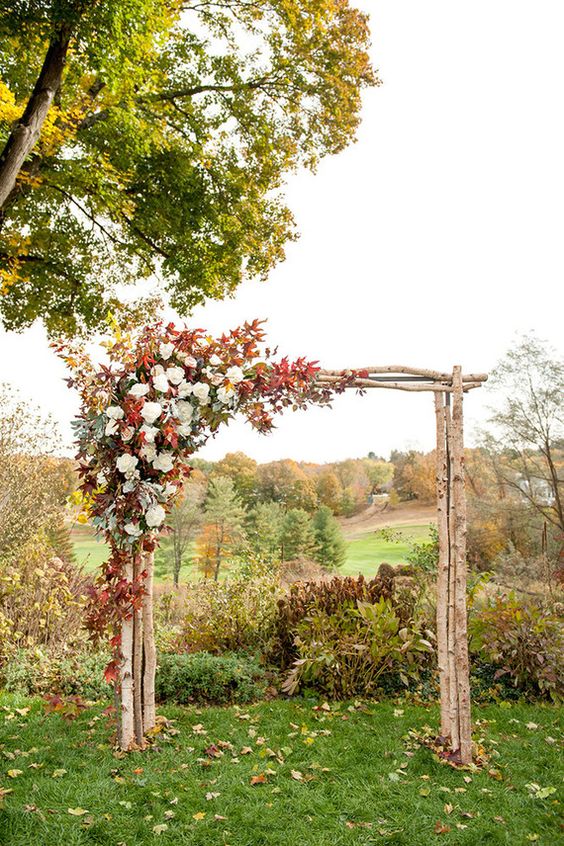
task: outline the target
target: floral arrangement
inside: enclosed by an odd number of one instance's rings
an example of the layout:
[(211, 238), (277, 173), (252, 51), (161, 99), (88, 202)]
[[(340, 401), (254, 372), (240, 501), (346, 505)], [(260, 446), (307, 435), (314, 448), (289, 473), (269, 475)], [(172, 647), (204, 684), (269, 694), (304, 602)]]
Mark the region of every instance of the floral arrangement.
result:
[(113, 645), (119, 647), (119, 620), (140, 602), (145, 574), (139, 571), (133, 580), (125, 578), (125, 561), (155, 547), (159, 533), (166, 525), (166, 516), (190, 468), (188, 458), (236, 414), (241, 414), (258, 430), (265, 433), (273, 427), (273, 416), (285, 407), (304, 408), (308, 404), (328, 404), (333, 394), (343, 391), (359, 375), (349, 371), (337, 385), (321, 386), (316, 382), (317, 365), (304, 359), (272, 361), (273, 352), (262, 347), (265, 335), (258, 320), (214, 339), (200, 329), (177, 328), (172, 324), (155, 323), (136, 334), (123, 335), (118, 329), (106, 347), (108, 364), (94, 365), (83, 349), (59, 343), (55, 348), (74, 374), (67, 383), (81, 392), (82, 410), (74, 425), (78, 447), (77, 459), (80, 477), (81, 522), (89, 519), (106, 540), (112, 551), (91, 598), (89, 626), (96, 633), (113, 628)]

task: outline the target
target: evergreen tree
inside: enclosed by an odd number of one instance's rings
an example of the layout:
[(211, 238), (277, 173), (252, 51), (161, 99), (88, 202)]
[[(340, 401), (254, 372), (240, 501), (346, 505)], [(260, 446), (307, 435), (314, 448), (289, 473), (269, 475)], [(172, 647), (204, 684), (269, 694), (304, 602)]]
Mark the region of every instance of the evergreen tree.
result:
[(285, 517), (282, 528), (282, 560), (288, 561), (300, 558), (311, 558), (315, 552), (316, 541), (311, 518), (309, 514), (302, 509), (296, 508), (289, 510)]
[(206, 576), (211, 574), (217, 582), (222, 564), (234, 557), (245, 539), (244, 525), (245, 515), (245, 510), (236, 492), (232, 480), (226, 477), (218, 476), (210, 481), (205, 508), (204, 521), (204, 527), (198, 539), (198, 546), (200, 566)]
[(346, 552), (346, 544), (339, 524), (333, 515), (330, 508), (323, 505), (315, 514), (312, 522), (315, 539), (315, 559), (323, 566), (328, 569), (341, 566), (345, 562)]
[(249, 527), (248, 534), (250, 543), (254, 551), (261, 556), (273, 562), (279, 562), (282, 557), (282, 540), (285, 516), (282, 506), (276, 502), (258, 503), (249, 516)]

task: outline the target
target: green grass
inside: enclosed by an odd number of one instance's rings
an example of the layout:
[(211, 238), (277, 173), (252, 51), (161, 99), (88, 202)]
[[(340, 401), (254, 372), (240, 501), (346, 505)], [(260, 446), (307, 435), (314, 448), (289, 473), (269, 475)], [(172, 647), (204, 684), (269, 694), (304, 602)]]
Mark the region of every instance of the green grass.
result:
[[(347, 558), (339, 573), (346, 575), (355, 575), (362, 573), (367, 576), (374, 576), (381, 562), (392, 564), (404, 563), (406, 554), (409, 550), (409, 544), (405, 542), (397, 543), (385, 540), (378, 531), (374, 531), (349, 541), (347, 545)], [(429, 536), (429, 524), (423, 525), (398, 525), (393, 527), (393, 532), (401, 532), (405, 538), (414, 541), (427, 541)]]
[(76, 561), (80, 565), (88, 572), (96, 570), (108, 557), (108, 549), (105, 543), (95, 537), (93, 530), (89, 525), (74, 524), (71, 529), (71, 539), (73, 544)]
[[(207, 846), (366, 846), (377, 843), (425, 846), (434, 842), (437, 820), (449, 828), (437, 842), (465, 846), (537, 843), (541, 846), (556, 846), (560, 841), (558, 792), (543, 799), (533, 798), (526, 784), (559, 788), (558, 715), (556, 708), (516, 704), (509, 708), (491, 706), (474, 709), (480, 735), (495, 753), (492, 763), (501, 781), (484, 771), (469, 774), (438, 763), (426, 748), (407, 747), (404, 737), (408, 730), (436, 721), (436, 708), (370, 702), (364, 710), (339, 706), (328, 713), (303, 700), (261, 703), (246, 709), (164, 709), (167, 716), (175, 719), (179, 735), (159, 740), (151, 751), (115, 757), (102, 707), (92, 707), (70, 724), (57, 715), (44, 716), (39, 702), (0, 693), (0, 785), (8, 790), (0, 816), (0, 843), (15, 846), (76, 846), (90, 844), (139, 846), (156, 843)], [(209, 759), (204, 749), (220, 742), (231, 744), (220, 758)], [(251, 778), (263, 774), (266, 782), (251, 786)], [(14, 709), (30, 705), (31, 711), (20, 716)], [(68, 813), (68, 808), (87, 811), (79, 817)]]

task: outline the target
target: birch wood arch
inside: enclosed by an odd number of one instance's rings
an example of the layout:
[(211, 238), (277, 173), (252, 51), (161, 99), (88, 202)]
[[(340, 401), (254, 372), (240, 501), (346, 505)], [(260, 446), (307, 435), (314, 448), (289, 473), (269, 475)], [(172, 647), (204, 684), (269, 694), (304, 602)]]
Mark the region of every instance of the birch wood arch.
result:
[[(460, 365), (448, 373), (399, 365), (387, 366), (359, 368), (363, 376), (355, 379), (348, 387), (367, 389), (391, 389), (414, 392), (433, 392), (436, 421), (436, 466), (437, 518), (439, 545), (436, 614), (438, 663), (440, 686), (440, 736), (450, 750), (450, 759), (468, 765), (472, 760), (471, 715), (467, 626), (466, 500), (464, 474), (463, 400), (465, 393), (482, 385), (487, 379), (487, 374), (463, 374)], [(343, 378), (343, 371), (320, 370), (317, 377), (320, 384), (331, 385)]]

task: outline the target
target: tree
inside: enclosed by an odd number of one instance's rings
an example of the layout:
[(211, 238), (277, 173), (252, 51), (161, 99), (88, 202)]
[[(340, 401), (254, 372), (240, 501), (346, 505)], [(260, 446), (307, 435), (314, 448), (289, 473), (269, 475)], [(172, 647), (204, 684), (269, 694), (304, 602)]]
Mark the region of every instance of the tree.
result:
[(0, 384), (0, 406), (2, 410), (0, 417), (0, 558), (6, 558), (33, 537), (41, 530), (60, 522), (62, 517), (66, 488), (59, 461), (51, 455), (60, 442), (53, 422), (20, 398), (14, 388), (7, 384)]
[(181, 568), (190, 545), (194, 540), (204, 518), (203, 509), (203, 504), (206, 494), (206, 485), (204, 480), (194, 471), (191, 477), (184, 487), (182, 493), (171, 509), (169, 520), (169, 526), (171, 531), (170, 542), (161, 548), (160, 556), (166, 567), (172, 569), (174, 587), (178, 587)]
[(223, 298), (246, 277), (264, 278), (272, 266), (284, 257), (284, 244), (295, 237), (294, 221), (280, 194), (286, 174), (301, 166), (313, 169), (324, 155), (338, 153), (352, 141), (359, 122), (362, 88), (378, 83), (368, 58), (369, 34), (366, 16), (350, 6), (348, 0), (225, 0), (210, 2), (166, 0), (104, 0), (17, 0), (0, 10), (0, 258), (1, 312), (6, 328), (21, 329), (40, 317), (53, 334), (101, 326), (107, 312), (123, 310), (121, 284), (157, 277), (170, 295), (171, 305), (183, 314), (206, 297)]
[(329, 469), (325, 469), (317, 476), (317, 493), (319, 502), (323, 505), (328, 507), (334, 514), (341, 513), (343, 494), (343, 488), (337, 476), (333, 470)]
[(226, 454), (223, 459), (216, 463), (213, 469), (214, 473), (231, 479), (237, 494), (247, 507), (251, 507), (256, 500), (256, 484), (257, 462), (242, 452), (238, 451), (233, 453)]
[(323, 567), (330, 569), (341, 566), (344, 562), (346, 557), (346, 546), (340, 526), (328, 506), (322, 506), (313, 517), (313, 528), (315, 539), (315, 558)]
[(552, 348), (532, 335), (523, 336), (499, 363), (491, 375), (489, 385), (499, 398), (500, 404), (490, 418), (490, 429), (485, 439), (487, 447), (496, 455), (498, 472), (505, 487), (525, 501), (564, 537), (564, 361)]
[(280, 562), (282, 558), (282, 539), (285, 514), (283, 507), (278, 502), (263, 502), (256, 505), (249, 515), (247, 536), (253, 550), (259, 555), (273, 562)]
[(315, 481), (307, 475), (296, 461), (285, 459), (261, 465), (257, 468), (257, 484), (258, 494), (261, 501), (273, 501), (278, 502), (289, 508), (296, 508), (308, 511), (315, 511), (318, 501)]
[(282, 529), (282, 560), (289, 561), (301, 558), (311, 558), (315, 554), (316, 540), (310, 515), (302, 509), (294, 508), (288, 511), (285, 517)]
[(206, 576), (211, 575), (216, 582), (219, 577), (220, 568), (233, 557), (240, 548), (245, 536), (243, 525), (245, 518), (245, 509), (236, 493), (234, 483), (228, 477), (218, 476), (210, 480), (204, 515), (205, 525), (198, 539), (198, 554), (201, 568)]

